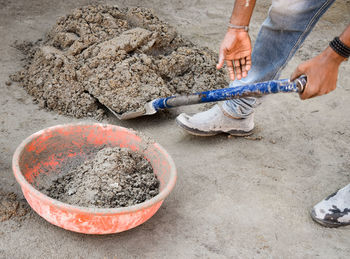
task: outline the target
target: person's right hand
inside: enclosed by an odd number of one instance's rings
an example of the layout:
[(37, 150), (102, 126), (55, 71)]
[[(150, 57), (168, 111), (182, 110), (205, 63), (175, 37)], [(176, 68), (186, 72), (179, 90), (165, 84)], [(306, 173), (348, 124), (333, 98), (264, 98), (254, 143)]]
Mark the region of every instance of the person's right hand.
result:
[(251, 67), (251, 51), (252, 53), (251, 41), (248, 32), (238, 29), (233, 29), (229, 28), (221, 44), (219, 54), (219, 61), (217, 65), (217, 69), (221, 69), (226, 61), (227, 68), (229, 72), (230, 79), (233, 81), (235, 78), (239, 80), (243, 77), (246, 77)]
[(294, 80), (298, 77), (302, 75), (307, 75), (307, 83), (304, 92), (299, 96), (303, 100), (322, 95), (327, 94), (335, 89), (338, 76), (339, 67), (341, 63), (346, 59), (339, 55), (328, 46), (322, 53), (315, 57), (299, 65), (291, 76), (291, 80)]

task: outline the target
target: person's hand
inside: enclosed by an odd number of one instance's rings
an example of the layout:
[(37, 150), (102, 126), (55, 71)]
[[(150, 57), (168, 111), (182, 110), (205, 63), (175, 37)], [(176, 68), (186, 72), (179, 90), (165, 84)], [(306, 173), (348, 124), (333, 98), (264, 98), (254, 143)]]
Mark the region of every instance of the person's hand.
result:
[(229, 72), (230, 80), (240, 79), (247, 76), (247, 74), (251, 67), (251, 54), (252, 50), (251, 45), (251, 41), (248, 32), (241, 30), (232, 29), (228, 29), (228, 30), (221, 44), (219, 54), (219, 61), (217, 65), (217, 69), (221, 69), (226, 61), (227, 68)]
[(305, 87), (304, 92), (299, 96), (302, 100), (322, 95), (327, 94), (335, 89), (338, 76), (338, 71), (340, 64), (345, 59), (333, 51), (329, 46), (328, 48), (319, 55), (299, 65), (296, 69), (291, 76), (291, 80), (294, 80), (298, 77), (302, 75), (307, 75), (307, 83)]

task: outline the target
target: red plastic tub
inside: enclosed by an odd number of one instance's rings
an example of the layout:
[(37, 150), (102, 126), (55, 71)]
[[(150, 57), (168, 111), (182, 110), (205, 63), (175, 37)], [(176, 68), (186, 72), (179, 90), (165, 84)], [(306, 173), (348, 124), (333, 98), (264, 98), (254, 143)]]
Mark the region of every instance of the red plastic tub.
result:
[[(102, 124), (69, 124), (51, 127), (40, 131), (32, 135), (23, 141), (14, 153), (12, 164), (14, 174), (23, 191), (24, 196), (34, 211), (51, 223), (68, 230), (89, 234), (105, 234), (121, 232), (135, 227), (146, 221), (154, 215), (173, 188), (176, 181), (176, 170), (174, 162), (168, 153), (157, 143), (149, 145), (131, 130), (121, 127)], [(51, 198), (34, 188), (32, 184), (40, 174), (49, 174), (53, 172), (69, 159), (81, 159), (92, 149), (101, 146), (116, 146), (125, 147), (142, 152), (145, 158), (149, 160), (160, 182), (160, 193), (151, 199), (133, 206), (121, 208), (90, 208), (70, 205)]]

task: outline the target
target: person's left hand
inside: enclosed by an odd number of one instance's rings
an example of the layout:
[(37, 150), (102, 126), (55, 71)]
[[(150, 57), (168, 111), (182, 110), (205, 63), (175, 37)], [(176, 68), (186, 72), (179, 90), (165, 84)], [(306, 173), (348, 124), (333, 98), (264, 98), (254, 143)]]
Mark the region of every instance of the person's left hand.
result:
[(248, 32), (241, 29), (233, 29), (229, 28), (221, 44), (219, 54), (219, 61), (217, 65), (217, 69), (221, 69), (226, 61), (226, 63), (230, 78), (232, 81), (236, 79), (240, 80), (242, 77), (246, 77), (252, 65), (251, 56), (252, 49), (251, 45), (251, 41)]
[(319, 55), (299, 65), (296, 69), (291, 76), (291, 80), (295, 80), (296, 78), (302, 75), (307, 75), (307, 83), (304, 92), (300, 96), (301, 99), (306, 99), (327, 94), (335, 89), (338, 76), (338, 71), (340, 64), (345, 59), (333, 51), (333, 50), (329, 47)]

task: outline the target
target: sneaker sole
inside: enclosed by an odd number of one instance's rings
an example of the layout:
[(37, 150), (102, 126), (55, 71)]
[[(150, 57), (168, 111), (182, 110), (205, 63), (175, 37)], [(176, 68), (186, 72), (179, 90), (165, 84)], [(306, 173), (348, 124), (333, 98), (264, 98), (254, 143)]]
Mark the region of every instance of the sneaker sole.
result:
[(185, 125), (178, 120), (176, 118), (176, 122), (178, 126), (179, 126), (187, 132), (192, 135), (206, 137), (213, 136), (224, 133), (229, 134), (233, 136), (240, 137), (248, 136), (252, 134), (253, 134), (253, 130), (249, 131), (249, 132), (238, 130), (232, 130), (227, 132), (221, 131), (207, 131), (209, 132), (203, 131), (199, 131), (201, 130), (191, 128)]
[(317, 218), (315, 213), (313, 209), (310, 214), (311, 214), (311, 218), (317, 223), (325, 227), (332, 228), (336, 228), (338, 227), (350, 225), (350, 223), (337, 223), (325, 220), (322, 220)]

